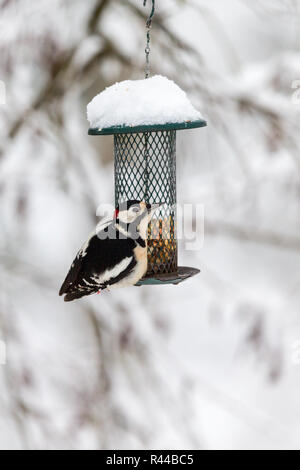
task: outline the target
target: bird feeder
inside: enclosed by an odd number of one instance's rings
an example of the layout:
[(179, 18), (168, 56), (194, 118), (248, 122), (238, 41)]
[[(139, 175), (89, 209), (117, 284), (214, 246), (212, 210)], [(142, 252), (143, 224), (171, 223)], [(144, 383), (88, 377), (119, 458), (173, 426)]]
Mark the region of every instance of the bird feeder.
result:
[[(137, 285), (170, 284), (177, 284), (198, 273), (198, 269), (178, 266), (178, 245), (176, 235), (176, 137), (177, 131), (199, 128), (206, 126), (206, 122), (201, 118), (193, 121), (173, 122), (158, 124), (130, 126), (126, 125), (120, 125), (101, 128), (89, 128), (89, 135), (98, 136), (107, 136), (112, 135), (114, 139), (114, 156), (115, 198), (116, 205), (127, 200), (139, 200), (154, 204), (162, 204), (156, 212), (148, 230), (148, 269), (145, 277)], [(152, 12), (147, 24), (147, 46), (146, 50), (147, 64), (149, 64), (149, 54), (150, 32), (151, 22), (154, 12), (154, 0)], [(149, 68), (146, 72), (146, 78), (149, 78)]]

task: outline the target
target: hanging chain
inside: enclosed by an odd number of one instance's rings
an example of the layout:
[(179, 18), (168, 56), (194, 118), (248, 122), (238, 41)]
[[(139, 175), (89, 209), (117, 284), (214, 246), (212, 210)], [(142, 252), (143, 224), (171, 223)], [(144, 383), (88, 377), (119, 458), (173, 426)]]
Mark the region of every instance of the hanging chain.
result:
[(145, 73), (145, 77), (147, 80), (150, 76), (150, 42), (151, 38), (150, 37), (150, 27), (147, 26), (147, 44), (145, 49), (146, 59)]
[[(150, 15), (146, 23), (146, 31), (147, 41), (145, 50), (146, 58), (145, 77), (146, 79), (150, 77), (150, 51), (151, 31), (152, 21), (155, 11), (155, 0), (152, 0), (152, 10)], [(148, 0), (144, 0), (144, 7), (146, 7), (147, 1)]]
[[(150, 15), (146, 23), (146, 31), (147, 41), (145, 51), (146, 56), (145, 77), (147, 80), (150, 76), (150, 51), (151, 31), (152, 21), (155, 11), (155, 0), (152, 0), (152, 10)], [(144, 193), (144, 198), (145, 202), (149, 202), (149, 148), (148, 150), (149, 142), (149, 133), (144, 133), (145, 141), (144, 145), (145, 149), (144, 155), (145, 163), (145, 168), (143, 177), (144, 177), (145, 188)], [(147, 1), (148, 0), (144, 0), (143, 6), (146, 7)]]

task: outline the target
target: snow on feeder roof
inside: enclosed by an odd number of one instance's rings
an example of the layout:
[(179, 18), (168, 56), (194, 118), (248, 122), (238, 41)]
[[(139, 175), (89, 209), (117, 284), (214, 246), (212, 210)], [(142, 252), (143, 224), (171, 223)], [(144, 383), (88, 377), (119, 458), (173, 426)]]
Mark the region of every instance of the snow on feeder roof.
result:
[(89, 131), (90, 135), (105, 135), (119, 133), (129, 133), (171, 129), (175, 130), (202, 127), (206, 125), (199, 111), (194, 108), (184, 91), (172, 81), (162, 76), (158, 75), (146, 80), (126, 80), (109, 87), (95, 97), (89, 104), (87, 110), (88, 119), (91, 127)]

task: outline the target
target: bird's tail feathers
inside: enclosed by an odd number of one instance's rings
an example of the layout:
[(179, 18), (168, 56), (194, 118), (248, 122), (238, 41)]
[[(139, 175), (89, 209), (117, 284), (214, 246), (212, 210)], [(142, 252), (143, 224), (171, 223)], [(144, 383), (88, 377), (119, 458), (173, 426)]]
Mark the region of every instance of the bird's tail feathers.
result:
[(88, 296), (94, 294), (98, 292), (98, 290), (88, 290), (83, 291), (77, 290), (75, 291), (71, 291), (66, 294), (64, 298), (65, 303), (66, 302), (69, 302), (80, 299), (83, 297)]

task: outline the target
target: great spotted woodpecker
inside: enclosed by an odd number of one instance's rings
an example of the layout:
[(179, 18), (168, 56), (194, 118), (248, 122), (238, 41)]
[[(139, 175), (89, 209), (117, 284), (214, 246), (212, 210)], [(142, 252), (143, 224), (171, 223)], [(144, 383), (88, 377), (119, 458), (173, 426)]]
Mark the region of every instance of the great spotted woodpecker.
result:
[(62, 286), (59, 295), (65, 295), (64, 300), (68, 302), (108, 289), (113, 289), (135, 285), (145, 274), (147, 270), (147, 228), (152, 216), (158, 205), (152, 205), (133, 200), (120, 204), (116, 209), (113, 220), (99, 225), (78, 253)]

